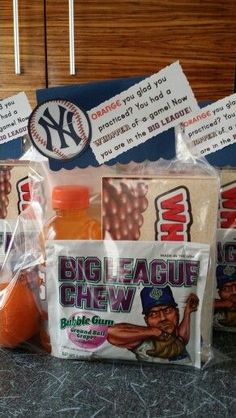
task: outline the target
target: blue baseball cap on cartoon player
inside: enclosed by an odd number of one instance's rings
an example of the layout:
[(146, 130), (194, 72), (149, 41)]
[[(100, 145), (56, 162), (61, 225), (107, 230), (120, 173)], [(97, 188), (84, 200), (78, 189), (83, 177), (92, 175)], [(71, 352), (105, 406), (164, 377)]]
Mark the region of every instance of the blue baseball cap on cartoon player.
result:
[(227, 265), (219, 265), (216, 270), (217, 286), (217, 287), (220, 291), (224, 286), (227, 283), (234, 281), (236, 281), (236, 267)]
[(152, 308), (156, 306), (163, 305), (170, 305), (175, 307), (178, 306), (175, 301), (171, 290), (170, 286), (167, 286), (163, 288), (155, 287), (144, 287), (140, 293), (143, 311), (142, 313), (145, 314)]

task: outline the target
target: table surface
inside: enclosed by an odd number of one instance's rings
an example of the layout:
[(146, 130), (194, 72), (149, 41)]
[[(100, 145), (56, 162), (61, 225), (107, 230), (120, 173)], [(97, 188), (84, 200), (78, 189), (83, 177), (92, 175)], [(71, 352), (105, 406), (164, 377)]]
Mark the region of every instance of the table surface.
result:
[(47, 355), (41, 355), (2, 349), (0, 355), (0, 417), (7, 418), (13, 417), (38, 418), (42, 417), (85, 418), (118, 417), (127, 418), (163, 418), (180, 417), (203, 418), (212, 417), (217, 418), (236, 417), (236, 334), (214, 333), (214, 348), (215, 358), (211, 365), (201, 370), (188, 367), (161, 365), (157, 366), (141, 365), (136, 363), (126, 364), (91, 362), (58, 359)]

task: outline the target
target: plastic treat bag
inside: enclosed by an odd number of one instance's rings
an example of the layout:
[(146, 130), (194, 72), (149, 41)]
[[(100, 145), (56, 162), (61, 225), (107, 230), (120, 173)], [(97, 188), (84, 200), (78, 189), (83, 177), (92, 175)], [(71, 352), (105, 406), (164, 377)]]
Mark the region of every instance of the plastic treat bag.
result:
[[(42, 210), (44, 206), (42, 190), (37, 187), (42, 185), (39, 174), (30, 168), (27, 162), (8, 162), (3, 166), (3, 170), (9, 170), (8, 180), (11, 185), (9, 195), (9, 205), (5, 205), (5, 218), (1, 220), (2, 234), (2, 243), (0, 259), (0, 347), (14, 348), (21, 346), (33, 348), (32, 347), (37, 345), (35, 339), (40, 329), (41, 309), (39, 295), (40, 283), (38, 273), (38, 265), (43, 262), (42, 239), (40, 238), (42, 234)], [(34, 181), (34, 192), (31, 186)], [(21, 212), (17, 217), (17, 211)]]
[(214, 320), (214, 327), (219, 330), (231, 332), (236, 332), (236, 251), (236, 174), (235, 169), (222, 169), (220, 174), (221, 184), (218, 218), (217, 243), (216, 285), (215, 297), (215, 301), (214, 305), (215, 309)]
[[(63, 358), (128, 360), (187, 365), (201, 367), (202, 362), (206, 363), (212, 356), (211, 345), (213, 286), (212, 276), (209, 272), (209, 260), (213, 262), (219, 183), (218, 175), (213, 169), (192, 160), (187, 162), (180, 161), (119, 165), (108, 167), (77, 169), (53, 173), (47, 170), (50, 194), (55, 201), (54, 189), (58, 185), (85, 185), (90, 192), (90, 206), (96, 201), (94, 211), (87, 207), (88, 213), (97, 214), (93, 218), (100, 219), (102, 240), (84, 239), (49, 239), (46, 243), (46, 285), (48, 309), (48, 331), (52, 355)], [(46, 222), (46, 231), (50, 232), (51, 220)], [(71, 224), (70, 228), (75, 231), (76, 227)]]
[[(214, 304), (214, 319), (213, 324), (215, 329), (223, 331), (236, 332), (236, 259), (234, 255), (236, 247), (235, 245), (236, 237), (235, 231), (236, 225), (236, 173), (234, 168), (227, 167), (220, 170), (220, 188), (217, 231), (217, 257), (215, 265), (212, 272), (215, 279)], [(178, 134), (177, 147), (180, 158), (188, 158), (191, 154), (191, 150), (180, 126), (176, 130)]]
[(2, 258), (6, 252), (6, 251), (19, 214), (26, 208), (30, 201), (29, 178), (29, 161), (13, 161), (7, 160), (5, 161), (0, 161), (0, 251)]
[[(205, 165), (192, 160), (150, 163), (92, 167), (54, 172), (49, 170), (47, 162), (41, 163), (40, 176), (35, 165), (31, 163), (31, 204), (20, 214), (1, 269), (1, 280), (3, 287), (0, 311), (2, 315), (0, 345), (8, 347), (27, 346), (32, 350), (42, 348), (61, 358), (111, 359), (180, 364), (199, 367), (211, 358), (212, 290), (208, 265), (213, 256), (211, 249), (215, 234), (215, 224), (211, 217), (217, 209), (218, 178), (216, 172)], [(91, 224), (100, 230), (100, 236), (88, 234)], [(45, 205), (44, 196), (48, 196), (49, 205)], [(26, 333), (17, 333), (18, 329), (24, 329)], [(63, 233), (60, 228), (63, 219)], [(80, 234), (84, 227), (85, 235)]]

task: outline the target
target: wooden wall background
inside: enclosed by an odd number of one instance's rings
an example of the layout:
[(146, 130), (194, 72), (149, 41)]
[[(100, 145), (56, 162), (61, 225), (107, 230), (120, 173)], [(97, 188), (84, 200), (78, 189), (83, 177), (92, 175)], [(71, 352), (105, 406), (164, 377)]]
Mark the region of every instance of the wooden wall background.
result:
[[(77, 74), (75, 78), (81, 82), (92, 80), (150, 74), (155, 72), (174, 61), (179, 59), (198, 99), (218, 99), (233, 92), (234, 69), (236, 62), (236, 5), (235, 0), (161, 0), (120, 0), (116, 1), (108, 0), (75, 0), (75, 41)], [(48, 85), (54, 85), (64, 83), (74, 83), (73, 78), (69, 76), (68, 47), (68, 25), (67, 0), (47, 0), (47, 34), (48, 56)]]
[(20, 47), (22, 74), (14, 75), (14, 59), (12, 9), (12, 1), (0, 0), (0, 98), (6, 97), (24, 89), (33, 103), (35, 99), (35, 90), (42, 87), (86, 82), (114, 78), (151, 74), (179, 59), (198, 100), (219, 99), (233, 92), (236, 57), (236, 5), (235, 0), (147, 0), (74, 0), (75, 20), (75, 44), (76, 76), (70, 76), (69, 70), (68, 0), (19, 0)]

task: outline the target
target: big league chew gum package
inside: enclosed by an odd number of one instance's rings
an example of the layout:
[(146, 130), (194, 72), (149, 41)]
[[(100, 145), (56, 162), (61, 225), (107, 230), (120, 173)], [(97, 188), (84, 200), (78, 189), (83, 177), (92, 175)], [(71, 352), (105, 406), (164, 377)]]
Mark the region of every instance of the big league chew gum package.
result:
[(101, 220), (103, 241), (78, 241), (48, 240), (46, 246), (47, 259), (46, 280), (48, 303), (49, 331), (52, 355), (64, 358), (97, 359), (115, 359), (191, 365), (199, 367), (211, 357), (212, 306), (214, 279), (213, 271), (209, 271), (209, 256), (214, 257), (218, 190), (219, 186), (218, 177), (204, 174), (179, 173), (168, 171), (149, 175), (128, 175), (128, 165), (123, 173), (111, 175), (111, 170), (101, 178)]
[(235, 169), (222, 169), (220, 175), (221, 186), (219, 203), (218, 218), (217, 243), (216, 283), (215, 300), (214, 305), (215, 309), (214, 314), (214, 327), (220, 331), (236, 332), (236, 173)]

